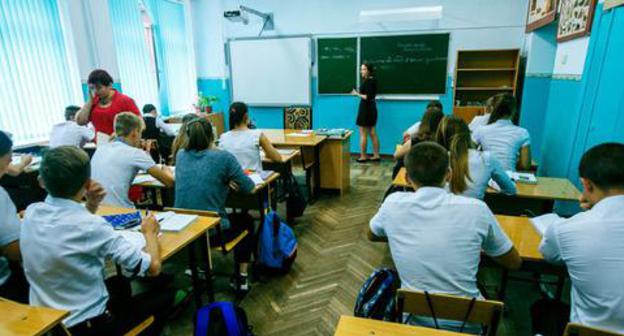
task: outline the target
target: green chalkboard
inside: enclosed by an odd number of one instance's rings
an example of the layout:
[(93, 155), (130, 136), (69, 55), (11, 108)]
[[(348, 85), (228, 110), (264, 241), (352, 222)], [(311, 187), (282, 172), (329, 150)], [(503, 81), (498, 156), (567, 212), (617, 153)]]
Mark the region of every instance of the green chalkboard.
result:
[(446, 91), (449, 33), (441, 34), (386, 36), (362, 37), (360, 43), (360, 59), (364, 62), (371, 62), (375, 68), (379, 94), (442, 94)]
[(357, 39), (353, 37), (351, 38), (319, 38), (317, 47), (318, 53), (318, 89), (320, 94), (348, 94), (352, 89), (356, 87), (357, 73)]

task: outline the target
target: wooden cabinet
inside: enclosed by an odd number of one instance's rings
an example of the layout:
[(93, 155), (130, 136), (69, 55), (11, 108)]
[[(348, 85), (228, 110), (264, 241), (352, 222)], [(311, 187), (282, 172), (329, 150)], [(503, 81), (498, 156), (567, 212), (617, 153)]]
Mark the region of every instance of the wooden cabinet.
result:
[(454, 114), (469, 123), (475, 116), (483, 114), (485, 102), (488, 98), (497, 94), (507, 92), (515, 95), (517, 90), (519, 59), (519, 49), (505, 49), (501, 50), (458, 50), (455, 78), (453, 108)]
[(350, 187), (350, 138), (353, 132), (349, 130), (344, 136), (336, 138), (330, 137), (325, 140), (320, 150), (320, 174), (321, 176), (320, 185), (322, 189), (328, 189), (339, 190), (341, 195), (348, 191)]

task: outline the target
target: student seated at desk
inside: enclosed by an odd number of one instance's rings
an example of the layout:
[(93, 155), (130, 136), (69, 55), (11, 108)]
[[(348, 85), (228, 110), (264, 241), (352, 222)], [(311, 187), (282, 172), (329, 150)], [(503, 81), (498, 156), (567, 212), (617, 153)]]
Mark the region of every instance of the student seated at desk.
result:
[(94, 180), (103, 185), (107, 193), (103, 201), (104, 204), (130, 208), (134, 207), (128, 196), (129, 189), (138, 172), (142, 170), (153, 176), (167, 187), (172, 187), (174, 183), (173, 172), (166, 166), (157, 165), (151, 157), (146, 152), (139, 148), (141, 144), (141, 137), (144, 124), (141, 118), (130, 112), (126, 112), (116, 115), (114, 123), (116, 137), (109, 143), (99, 145), (91, 161)]
[(516, 166), (522, 170), (529, 170), (531, 167), (530, 136), (527, 130), (513, 124), (512, 120), (515, 116), (517, 107), (516, 98), (510, 94), (504, 94), (495, 104), (487, 125), (478, 128), (473, 134), (473, 138), (476, 144), (486, 151), (490, 151), (501, 163), (504, 170), (516, 171)]
[[(30, 165), (33, 160), (32, 155), (28, 154), (26, 155), (22, 155), (19, 163), (15, 164), (11, 163), (11, 160), (9, 160), (9, 164), (5, 173), (10, 176), (17, 176), (24, 172), (25, 169)], [(1, 133), (12, 142), (12, 134), (9, 132), (0, 130), (0, 134)]]
[(145, 128), (142, 133), (142, 138), (145, 140), (151, 140), (157, 144), (157, 149), (151, 149), (152, 158), (156, 161), (166, 161), (170, 157), (172, 144), (173, 140), (176, 135), (173, 129), (158, 116), (158, 112), (155, 106), (151, 104), (147, 104), (143, 106), (143, 117), (145, 124)]
[(274, 147), (269, 139), (263, 134), (261, 130), (251, 129), (248, 126), (250, 121), (249, 118), (247, 105), (241, 102), (235, 102), (231, 104), (229, 111), (229, 119), (230, 131), (221, 135), (219, 142), (219, 147), (233, 154), (236, 158), (243, 169), (247, 169), (255, 171), (262, 171), (262, 161), (260, 151), (261, 148), (268, 158), (274, 162), (282, 162), (281, 155)]
[[(238, 236), (250, 223), (240, 223), (227, 214), (225, 204), (231, 187), (239, 192), (250, 193), (255, 186), (251, 179), (246, 176), (240, 165), (232, 154), (214, 147), (214, 136), (211, 123), (204, 118), (191, 121), (187, 124), (188, 141), (185, 147), (177, 153), (176, 166), (175, 207), (189, 209), (215, 211), (219, 213), (221, 220), (222, 238), (227, 242)], [(249, 291), (247, 270), (251, 254), (251, 238), (248, 234), (236, 247), (234, 253), (235, 262), (238, 266), (233, 278), (236, 289), (241, 292)], [(217, 246), (221, 243), (218, 236), (211, 236), (211, 245)]]
[(182, 119), (182, 125), (180, 128), (178, 133), (173, 142), (172, 147), (171, 159), (172, 165), (175, 165), (176, 157), (178, 152), (186, 146), (188, 142), (188, 136), (186, 128), (187, 124), (191, 121), (198, 119), (200, 117), (194, 113), (190, 113), (185, 115)]
[[(394, 263), (399, 273), (402, 288), (467, 297), (482, 297), (477, 287), (476, 277), (482, 251), (504, 267), (515, 269), (520, 267), (521, 260), (511, 241), (506, 235), (485, 203), (476, 199), (451, 194), (443, 188), (451, 175), (447, 150), (438, 144), (431, 142), (422, 142), (412, 147), (405, 159), (408, 180), (415, 192), (396, 192), (388, 196), (377, 213), (370, 221), (369, 239), (375, 241), (387, 238)], [(448, 321), (444, 325), (451, 329), (461, 326), (461, 322)], [(471, 330), (478, 332), (481, 328), (472, 326)], [(425, 320), (416, 322), (428, 324)]]
[(76, 123), (76, 115), (81, 108), (77, 106), (72, 105), (65, 108), (65, 122), (54, 125), (51, 132), (49, 143), (49, 148), (54, 148), (62, 146), (75, 146), (81, 148), (88, 142), (94, 141), (95, 135), (95, 131), (87, 126), (81, 126)]
[(475, 132), (479, 128), (488, 124), (491, 113), (494, 107), (500, 100), (505, 94), (498, 94), (491, 97), (486, 100), (485, 107), (485, 113), (482, 115), (475, 116), (469, 124), (469, 128), (471, 132)]
[[(563, 221), (554, 223), (546, 228), (540, 246), (540, 250), (546, 260), (553, 263), (566, 265), (572, 283), (570, 321), (593, 327), (610, 330), (617, 333), (624, 333), (624, 286), (622, 281), (624, 273), (624, 169), (624, 143), (605, 143), (592, 148), (584, 154), (579, 165), (579, 174), (583, 188), (581, 199), (581, 206), (588, 210)], [(542, 319), (549, 318), (543, 315)]]
[[(132, 297), (129, 285), (119, 275), (104, 281), (105, 260), (109, 259), (127, 271), (135, 275), (157, 276), (161, 269), (160, 248), (158, 240), (159, 224), (153, 216), (145, 217), (141, 224), (141, 231), (146, 242), (144, 250), (129, 242), (101, 217), (95, 214), (105, 195), (103, 187), (90, 178), (89, 156), (82, 150), (71, 146), (54, 148), (44, 155), (40, 171), (40, 179), (49, 195), (45, 201), (29, 206), (26, 212), (20, 238), (25, 272), (30, 285), (30, 304), (70, 311), (69, 317), (63, 321), (73, 335), (121, 335), (151, 315), (156, 318), (151, 331), (155, 334), (162, 330), (164, 319), (173, 303), (173, 289), (161, 288)], [(79, 203), (86, 197), (86, 205)]]
[(450, 179), (449, 188), (452, 193), (479, 199), (483, 199), (489, 182), (492, 178), (498, 185), (503, 193), (511, 195), (517, 194), (515, 184), (504, 171), (496, 158), (488, 152), (478, 151), (472, 147), (473, 145), (469, 128), (461, 118), (447, 116), (442, 119), (439, 126), (436, 137), (437, 142), (444, 147), (450, 152), (450, 163), (452, 171), (452, 175)]
[(435, 141), (435, 135), (440, 122), (444, 116), (441, 110), (436, 107), (429, 107), (424, 114), (422, 120), (419, 124), (418, 131), (407, 140), (395, 151), (394, 156), (396, 163), (393, 169), (392, 179), (394, 179), (399, 172), (400, 168), (404, 166), (403, 159), (405, 155), (409, 152), (413, 145), (425, 141)]
[[(408, 128), (403, 134), (403, 136), (404, 142), (408, 140), (419, 131), (419, 127), (422, 121), (418, 121)], [(442, 113), (443, 111), (443, 107), (440, 101), (438, 100), (432, 100), (427, 104), (426, 109), (427, 110), (432, 107), (438, 108)]]
[[(20, 222), (18, 218), (16, 208), (8, 193), (0, 185), (0, 297), (24, 303), (28, 303), (28, 285), (20, 265), (21, 259), (19, 238), (20, 232)], [(10, 164), (12, 155), (12, 142), (5, 132), (0, 132), (0, 178), (6, 173)], [(9, 261), (13, 263), (16, 267), (10, 268)]]

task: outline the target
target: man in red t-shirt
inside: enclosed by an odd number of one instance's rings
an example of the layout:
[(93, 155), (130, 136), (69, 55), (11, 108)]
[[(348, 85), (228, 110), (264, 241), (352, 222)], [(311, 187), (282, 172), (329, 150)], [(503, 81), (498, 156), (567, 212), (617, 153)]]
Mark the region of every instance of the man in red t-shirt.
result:
[(131, 112), (139, 116), (141, 116), (138, 108), (133, 99), (119, 92), (112, 87), (113, 79), (105, 70), (97, 69), (90, 73), (88, 79), (89, 99), (77, 115), (76, 122), (80, 125), (85, 125), (91, 122), (96, 131), (110, 135), (114, 134), (114, 120), (116, 115), (122, 112)]

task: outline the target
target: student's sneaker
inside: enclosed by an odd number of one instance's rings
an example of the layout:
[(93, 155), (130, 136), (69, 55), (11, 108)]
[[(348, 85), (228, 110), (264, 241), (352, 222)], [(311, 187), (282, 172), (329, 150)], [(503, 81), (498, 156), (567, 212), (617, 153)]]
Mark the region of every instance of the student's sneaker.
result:
[(230, 286), (239, 293), (242, 294), (247, 293), (250, 289), (249, 279), (247, 274), (240, 274), (237, 276), (233, 276), (230, 281)]

